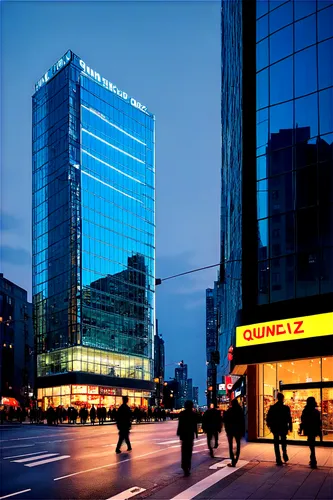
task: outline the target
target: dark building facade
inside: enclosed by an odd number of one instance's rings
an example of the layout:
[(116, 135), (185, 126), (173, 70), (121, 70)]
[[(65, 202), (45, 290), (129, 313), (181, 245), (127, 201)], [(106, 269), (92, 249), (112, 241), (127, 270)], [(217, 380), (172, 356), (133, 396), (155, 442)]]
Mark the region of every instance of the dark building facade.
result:
[(5, 278), (0, 272), (0, 373), (0, 399), (8, 397), (14, 398), (22, 405), (29, 404), (30, 399), (33, 397), (35, 373), (34, 366), (34, 343), (32, 313), (32, 305), (27, 299), (27, 291)]
[(177, 383), (177, 391), (176, 404), (175, 406), (177, 409), (184, 408), (184, 405), (187, 398), (187, 382), (188, 368), (187, 364), (185, 364), (182, 362), (184, 361), (180, 362), (180, 366), (175, 369), (175, 379)]
[(199, 387), (195, 386), (193, 388), (193, 403), (196, 408), (199, 406)]
[(118, 405), (125, 394), (129, 396), (131, 404), (146, 405), (154, 387), (153, 345), (155, 316), (155, 119), (145, 106), (98, 73), (69, 50), (37, 83), (33, 100), (33, 301), (37, 356), (37, 370), (38, 400), (45, 405), (78, 406), (88, 404)]
[(159, 333), (158, 324), (158, 320), (156, 320), (156, 327), (154, 339), (154, 381), (156, 385), (156, 393), (158, 401), (157, 400), (158, 406), (162, 402), (163, 398), (163, 391), (165, 375), (165, 345), (164, 341), (162, 337)]
[[(278, 391), (282, 391), (291, 408), (294, 425), (293, 439), (300, 439), (297, 434), (299, 419), (307, 397), (314, 395), (322, 414), (325, 442), (333, 440), (333, 269), (333, 81), (332, 63), (333, 45), (333, 6), (331, 1), (262, 1), (244, 2), (222, 2), (222, 177), (221, 226), (221, 257), (225, 267), (222, 274), (223, 302), (220, 336), (221, 364), (225, 372), (247, 376), (247, 392), (244, 402), (247, 408), (249, 439), (270, 437), (265, 421), (266, 414)], [(234, 347), (232, 363), (228, 359), (229, 345)]]
[(207, 397), (207, 404), (212, 403), (214, 396), (214, 391), (208, 388), (215, 386), (215, 391), (218, 379), (218, 360), (215, 356), (219, 350), (219, 337), (220, 325), (221, 303), (221, 289), (219, 281), (215, 281), (213, 290), (210, 288), (206, 289), (206, 357), (207, 377), (206, 381)]

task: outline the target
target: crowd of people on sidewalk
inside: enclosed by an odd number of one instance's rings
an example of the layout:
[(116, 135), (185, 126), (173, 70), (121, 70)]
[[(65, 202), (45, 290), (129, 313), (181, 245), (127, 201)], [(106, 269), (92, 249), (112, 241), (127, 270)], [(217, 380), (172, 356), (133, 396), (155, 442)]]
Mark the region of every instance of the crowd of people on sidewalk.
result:
[[(202, 428), (207, 436), (207, 442), (210, 455), (214, 457), (213, 448), (218, 448), (219, 435), (224, 425), (229, 445), (230, 467), (235, 467), (239, 459), (241, 448), (241, 440), (245, 433), (245, 423), (244, 412), (237, 399), (233, 399), (230, 403), (230, 407), (223, 414), (213, 405), (205, 412), (202, 418)], [(286, 464), (289, 460), (287, 452), (287, 438), (288, 432), (292, 432), (292, 421), (290, 409), (284, 402), (284, 395), (280, 392), (277, 396), (277, 402), (270, 407), (267, 416), (267, 425), (270, 429), (274, 437), (274, 448), (277, 466), (283, 466), (280, 450), (281, 443), (283, 460)], [(198, 435), (198, 420), (193, 408), (193, 401), (186, 401), (185, 408), (179, 415), (177, 434), (181, 441), (181, 466), (186, 477), (190, 474), (192, 453), (194, 440)], [(320, 413), (317, 409), (317, 404), (314, 397), (309, 397), (302, 413), (299, 433), (307, 437), (310, 454), (310, 468), (316, 469), (317, 465), (315, 450), (316, 437), (321, 435), (322, 430)], [(237, 445), (234, 451), (234, 444)], [(214, 447), (212, 442), (214, 439)]]

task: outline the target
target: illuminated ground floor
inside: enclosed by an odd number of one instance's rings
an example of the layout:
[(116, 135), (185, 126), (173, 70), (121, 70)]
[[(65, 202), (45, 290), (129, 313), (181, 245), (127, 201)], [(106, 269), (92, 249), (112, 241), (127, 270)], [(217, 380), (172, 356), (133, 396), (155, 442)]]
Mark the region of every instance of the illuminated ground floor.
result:
[(122, 396), (128, 396), (130, 407), (140, 407), (144, 408), (148, 407), (149, 398), (151, 397), (151, 392), (138, 389), (134, 389), (94, 385), (82, 385), (71, 384), (44, 388), (38, 388), (38, 405), (45, 410), (50, 406), (57, 407), (60, 405), (66, 408), (71, 407), (79, 408), (84, 407), (91, 408), (92, 405), (106, 407), (107, 409), (111, 408), (118, 407), (122, 404)]
[(285, 397), (285, 404), (290, 407), (293, 424), (293, 430), (288, 436), (288, 440), (302, 441), (308, 438), (299, 434), (302, 412), (306, 404), (307, 398), (311, 396), (315, 398), (321, 415), (322, 423), (322, 442), (333, 443), (333, 356), (327, 356), (267, 363), (247, 366), (246, 374), (243, 379), (246, 380), (246, 395), (241, 395), (239, 390), (234, 391), (233, 397), (238, 397), (246, 410), (248, 425), (249, 440), (264, 439), (272, 439), (273, 435), (267, 425), (266, 420), (269, 407), (276, 402), (277, 393), (282, 392)]

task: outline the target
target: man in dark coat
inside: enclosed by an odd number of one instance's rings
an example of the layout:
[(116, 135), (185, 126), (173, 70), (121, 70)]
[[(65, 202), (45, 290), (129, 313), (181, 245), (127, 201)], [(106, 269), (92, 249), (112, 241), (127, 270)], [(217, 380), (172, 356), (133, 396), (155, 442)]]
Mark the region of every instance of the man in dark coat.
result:
[(181, 466), (184, 472), (184, 475), (187, 476), (190, 474), (191, 466), (191, 460), (192, 456), (193, 446), (194, 437), (198, 437), (197, 422), (197, 417), (193, 410), (193, 401), (185, 401), (185, 408), (179, 415), (179, 419), (177, 433), (182, 443), (181, 448)]
[(268, 426), (273, 434), (274, 438), (274, 447), (276, 459), (276, 464), (280, 466), (283, 465), (281, 458), (279, 443), (281, 438), (281, 443), (284, 461), (288, 462), (289, 459), (287, 453), (287, 433), (292, 431), (292, 421), (290, 409), (288, 406), (284, 405), (284, 396), (282, 393), (278, 393), (277, 398), (277, 402), (273, 405), (271, 405), (267, 414), (266, 422)]
[(310, 467), (314, 469), (317, 468), (317, 463), (315, 451), (315, 444), (316, 436), (321, 437), (322, 429), (322, 425), (321, 420), (320, 413), (317, 409), (317, 405), (318, 406), (314, 397), (307, 397), (307, 403), (302, 413), (301, 417), (301, 421), (300, 430), (304, 435), (308, 437), (308, 443), (310, 450), (310, 461), (309, 463)]
[(215, 445), (214, 448), (218, 448), (218, 436), (222, 429), (222, 419), (221, 412), (213, 406), (207, 410), (203, 415), (202, 426), (203, 431), (207, 434), (207, 442), (211, 457), (214, 457), (212, 445), (211, 441), (214, 436)]
[[(240, 445), (241, 439), (245, 433), (245, 421), (242, 407), (239, 404), (237, 399), (232, 399), (230, 408), (224, 413), (224, 421), (225, 429), (228, 439), (229, 447), (229, 451), (231, 462), (228, 466), (235, 467), (239, 459), (240, 453)], [(233, 446), (233, 441), (235, 437), (236, 443), (236, 455), (234, 455)]]
[(119, 408), (116, 415), (116, 419), (117, 427), (119, 431), (119, 438), (117, 446), (115, 450), (117, 454), (121, 453), (121, 445), (125, 439), (127, 446), (127, 452), (132, 450), (131, 444), (129, 438), (129, 432), (131, 427), (132, 421), (132, 414), (131, 410), (127, 404), (128, 402), (128, 397), (123, 395), (123, 404)]

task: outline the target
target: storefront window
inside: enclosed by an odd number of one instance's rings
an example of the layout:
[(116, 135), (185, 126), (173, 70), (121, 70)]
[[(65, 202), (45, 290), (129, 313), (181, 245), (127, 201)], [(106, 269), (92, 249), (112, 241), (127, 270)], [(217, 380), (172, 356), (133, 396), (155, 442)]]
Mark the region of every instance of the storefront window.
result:
[(285, 385), (296, 383), (300, 383), (321, 382), (321, 358), (316, 358), (314, 359), (307, 359), (296, 361), (290, 361), (286, 362), (278, 363), (278, 380), (280, 391), (283, 387)]
[(333, 388), (323, 388), (322, 393), (322, 423), (323, 439), (324, 441), (328, 440), (333, 441)]
[(72, 394), (87, 394), (87, 386), (83, 385), (82, 386), (78, 385), (72, 385)]
[(325, 358), (322, 358), (322, 378), (323, 382), (333, 381), (333, 357), (329, 357)]
[(283, 391), (285, 398), (285, 403), (290, 407), (293, 425), (293, 430), (289, 437), (291, 439), (306, 439), (306, 437), (298, 434), (301, 421), (301, 415), (306, 404), (307, 397), (314, 397), (318, 405), (319, 411), (321, 406), (321, 401), (320, 388), (314, 388), (312, 389), (300, 389)]

